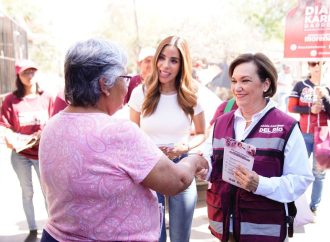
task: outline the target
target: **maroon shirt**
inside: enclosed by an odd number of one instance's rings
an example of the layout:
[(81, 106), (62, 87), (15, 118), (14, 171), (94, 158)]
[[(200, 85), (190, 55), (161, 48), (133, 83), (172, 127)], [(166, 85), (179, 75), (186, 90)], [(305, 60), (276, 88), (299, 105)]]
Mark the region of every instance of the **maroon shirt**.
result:
[(132, 92), (134, 88), (138, 86), (138, 85), (142, 83), (142, 79), (140, 75), (137, 75), (132, 77), (129, 84), (127, 93), (125, 97), (124, 104), (128, 103), (129, 100)]
[(64, 92), (62, 91), (60, 91), (56, 97), (54, 103), (53, 111), (51, 115), (52, 116), (53, 116), (59, 112), (67, 107), (68, 105), (65, 100), (64, 96)]
[[(44, 91), (42, 94), (34, 97), (24, 97), (21, 99), (17, 98), (13, 93), (9, 94), (4, 100), (2, 104), (1, 110), (0, 123), (2, 123), (16, 133), (21, 134), (29, 135), (43, 129), (52, 112), (53, 106), (53, 101), (50, 95), (47, 95)], [(20, 154), (28, 158), (33, 159), (38, 159), (38, 145), (36, 145), (31, 148), (21, 151)]]

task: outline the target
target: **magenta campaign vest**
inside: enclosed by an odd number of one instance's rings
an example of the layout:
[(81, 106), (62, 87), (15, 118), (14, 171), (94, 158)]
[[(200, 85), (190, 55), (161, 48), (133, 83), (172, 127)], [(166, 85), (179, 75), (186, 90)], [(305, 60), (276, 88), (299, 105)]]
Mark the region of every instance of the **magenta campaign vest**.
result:
[[(234, 239), (238, 242), (281, 242), (286, 238), (287, 230), (285, 206), (284, 204), (250, 192), (232, 185), (222, 180), (222, 165), (224, 149), (224, 142), (222, 138), (227, 137), (235, 138), (234, 127), (234, 110), (217, 119), (214, 129), (213, 138), (212, 172), (210, 177), (211, 187), (207, 192), (206, 198), (210, 225), (209, 226), (211, 233), (222, 241), (227, 241), (229, 237), (230, 219), (232, 215)], [(284, 150), (288, 139), (297, 121), (281, 111), (274, 108), (267, 112), (255, 126), (243, 142), (254, 145), (257, 149), (253, 169), (256, 173), (266, 177), (278, 177), (282, 175), (284, 159)]]

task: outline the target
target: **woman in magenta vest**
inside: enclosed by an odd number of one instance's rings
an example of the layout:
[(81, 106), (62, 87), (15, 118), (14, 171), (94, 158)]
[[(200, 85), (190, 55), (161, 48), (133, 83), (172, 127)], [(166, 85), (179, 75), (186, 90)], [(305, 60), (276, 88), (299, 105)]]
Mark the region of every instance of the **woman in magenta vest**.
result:
[[(231, 78), (231, 90), (235, 98), (238, 109), (222, 115), (216, 120), (213, 137), (212, 171), (210, 181), (212, 185), (207, 194), (208, 214), (210, 221), (210, 229), (213, 235), (222, 241), (251, 242), (261, 241), (274, 242), (280, 242), (285, 240), (287, 236), (287, 211), (293, 207), (286, 205), (295, 200), (304, 193), (308, 186), (313, 180), (312, 170), (308, 163), (308, 158), (302, 135), (296, 120), (276, 108), (274, 102), (270, 99), (276, 92), (277, 73), (273, 64), (264, 54), (258, 53), (256, 54), (243, 54), (237, 57), (231, 64), (229, 68), (229, 74)], [(245, 144), (256, 147), (256, 153), (248, 150), (253, 158), (252, 171), (236, 163), (232, 170), (233, 179), (237, 181), (235, 186), (223, 180), (223, 171), (228, 169), (222, 163), (229, 157), (223, 153), (226, 147), (225, 137), (234, 138), (236, 143)]]

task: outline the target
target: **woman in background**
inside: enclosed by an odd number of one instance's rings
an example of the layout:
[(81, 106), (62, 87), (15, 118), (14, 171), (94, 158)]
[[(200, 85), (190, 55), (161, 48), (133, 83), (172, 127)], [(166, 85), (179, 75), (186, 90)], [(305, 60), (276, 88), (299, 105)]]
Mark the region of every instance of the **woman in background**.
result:
[[(22, 60), (16, 63), (16, 90), (8, 95), (4, 100), (1, 109), (1, 115), (0, 120), (7, 129), (5, 137), (8, 147), (12, 149), (11, 162), (14, 170), (19, 180), (22, 191), (22, 198), (23, 206), (28, 225), (30, 231), (29, 238), (37, 237), (37, 225), (35, 219), (33, 200), (33, 188), (31, 168), (33, 167), (39, 179), (40, 178), (39, 167), (39, 159), (38, 154), (40, 133), (43, 129), (52, 112), (53, 102), (52, 98), (44, 92), (40, 90), (35, 75), (38, 69), (34, 63), (28, 60)], [(28, 145), (24, 146), (23, 142), (29, 140), (34, 140)]]
[[(309, 78), (303, 81), (300, 81), (295, 85), (289, 98), (288, 110), (291, 112), (300, 114), (300, 125), (309, 156), (310, 156), (314, 149), (314, 128), (322, 126), (327, 126), (327, 120), (330, 116), (330, 101), (329, 97), (330, 93), (330, 88), (320, 86), (321, 74), (323, 64), (322, 60), (317, 62), (308, 62), (308, 67), (310, 74)], [(318, 167), (314, 154), (313, 155), (313, 172), (315, 179), (313, 183), (311, 197), (310, 208), (315, 216), (318, 205), (321, 201), (321, 198), (326, 171)]]

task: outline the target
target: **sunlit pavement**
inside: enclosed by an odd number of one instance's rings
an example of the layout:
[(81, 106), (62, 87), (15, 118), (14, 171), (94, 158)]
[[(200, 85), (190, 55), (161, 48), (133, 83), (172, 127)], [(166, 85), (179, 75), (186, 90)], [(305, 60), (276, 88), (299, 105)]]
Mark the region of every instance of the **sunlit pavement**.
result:
[[(21, 201), (21, 192), (18, 181), (10, 163), (10, 151), (0, 146), (0, 192), (1, 196), (0, 205), (0, 242), (23, 242), (29, 232), (24, 214)], [(327, 237), (329, 227), (327, 219), (330, 217), (330, 209), (328, 205), (330, 200), (330, 191), (329, 178), (328, 176), (325, 183), (323, 198), (322, 202), (319, 208), (316, 223), (311, 223), (295, 230), (294, 237), (288, 241), (299, 242), (330, 241)], [(194, 213), (194, 217), (192, 229), (191, 242), (214, 242), (218, 241), (209, 233), (208, 226), (208, 222), (205, 203), (200, 201)], [(36, 217), (40, 232), (47, 219), (47, 214), (44, 205), (43, 197), (41, 191), (38, 180), (34, 173), (33, 173), (35, 193), (34, 197)], [(309, 201), (310, 188), (306, 193), (306, 197)], [(38, 239), (34, 241), (40, 241)], [(40, 238), (40, 233), (38, 237)]]
[[(1, 197), (0, 204), (0, 242), (23, 242), (28, 235), (29, 231), (22, 205), (21, 196), (21, 189), (18, 180), (10, 162), (10, 151), (0, 145), (0, 191)], [(36, 218), (38, 227), (42, 228), (46, 220), (47, 216), (44, 203), (43, 195), (42, 195), (38, 179), (34, 171), (33, 170), (34, 192), (34, 201)]]

